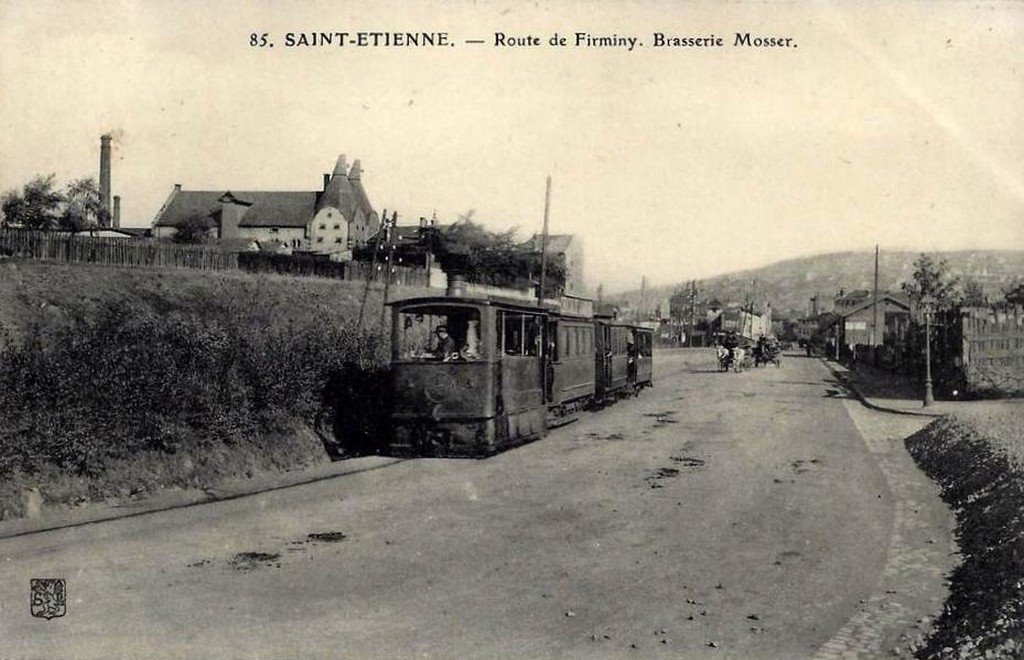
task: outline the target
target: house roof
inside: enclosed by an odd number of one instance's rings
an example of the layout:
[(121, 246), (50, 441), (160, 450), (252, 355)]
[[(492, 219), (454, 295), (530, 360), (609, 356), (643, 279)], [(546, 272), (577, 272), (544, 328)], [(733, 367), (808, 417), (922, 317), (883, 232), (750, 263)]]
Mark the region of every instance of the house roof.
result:
[(360, 181), (361, 173), (360, 161), (356, 160), (350, 170), (346, 172), (347, 163), (343, 154), (339, 159), (325, 189), (316, 201), (314, 213), (326, 207), (332, 207), (338, 209), (343, 215), (347, 221), (352, 222), (360, 212), (368, 219), (375, 218), (376, 214)]
[[(909, 311), (910, 309), (910, 299), (906, 294), (898, 293), (880, 292), (878, 298), (879, 303), (887, 301), (904, 308)], [(863, 302), (838, 314), (838, 318), (845, 318), (864, 309), (871, 308), (874, 304), (873, 295)]]
[(240, 227), (285, 227), (304, 228), (313, 215), (317, 200), (317, 192), (267, 191), (188, 191), (180, 190), (174, 192), (167, 204), (158, 214), (153, 226), (174, 227), (193, 214), (211, 218), (220, 212), (221, 200), (238, 202), (248, 206), (239, 223)]
[(259, 240), (255, 241), (258, 251), (262, 253), (278, 254), (290, 250), (290, 245), (276, 239), (271, 239), (269, 240)]
[[(547, 253), (563, 253), (567, 252), (575, 236), (571, 234), (554, 234), (548, 235), (547, 242)], [(531, 238), (524, 242), (519, 247), (536, 252), (540, 252), (543, 241), (542, 235), (534, 234)]]
[(143, 237), (148, 236), (151, 232), (151, 228), (147, 227), (120, 227), (118, 228), (110, 228), (110, 230), (135, 237)]

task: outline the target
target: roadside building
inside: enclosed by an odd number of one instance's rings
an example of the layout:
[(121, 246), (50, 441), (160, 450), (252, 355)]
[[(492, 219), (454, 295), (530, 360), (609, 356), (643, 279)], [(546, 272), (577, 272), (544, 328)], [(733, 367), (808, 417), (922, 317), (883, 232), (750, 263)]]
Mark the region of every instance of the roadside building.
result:
[[(585, 291), (585, 284), (582, 240), (577, 236), (569, 234), (548, 235), (546, 247), (546, 254), (549, 259), (555, 259), (563, 264), (565, 272), (565, 292), (578, 294)], [(534, 234), (530, 239), (519, 245), (519, 248), (540, 254), (542, 248), (543, 240), (542, 235)]]
[(711, 322), (711, 326), (719, 342), (726, 334), (734, 332), (741, 337), (750, 340), (755, 340), (762, 335), (769, 334), (771, 329), (770, 313), (766, 312), (759, 314), (754, 312), (735, 304), (727, 304), (717, 317)]
[(358, 160), (349, 168), (343, 154), (338, 160), (333, 173), (324, 175), (322, 189), (317, 191), (185, 190), (177, 183), (153, 221), (153, 233), (158, 238), (172, 238), (180, 225), (193, 216), (208, 222), (211, 237), (221, 241), (245, 239), (259, 243), (279, 242), (292, 251), (305, 251), (341, 259), (350, 256), (353, 247), (363, 244), (379, 230), (379, 219), (361, 182), (362, 170)]
[(878, 293), (877, 311), (873, 295), (869, 292), (856, 292), (836, 301), (836, 312), (841, 344), (850, 347), (859, 346), (879, 346), (898, 343), (904, 339), (911, 319), (911, 304), (908, 296), (901, 293), (891, 293), (887, 291)]

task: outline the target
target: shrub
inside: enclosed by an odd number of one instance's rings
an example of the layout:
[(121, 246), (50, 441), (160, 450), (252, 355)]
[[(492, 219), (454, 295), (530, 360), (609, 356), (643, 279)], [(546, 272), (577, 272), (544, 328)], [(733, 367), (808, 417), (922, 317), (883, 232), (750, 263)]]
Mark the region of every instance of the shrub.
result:
[[(17, 342), (0, 335), (0, 480), (12, 474), (42, 475), (55, 468), (67, 475), (100, 478), (113, 464), (145, 455), (216, 455), (226, 448), (239, 447), (256, 456), (274, 455), (300, 428), (318, 428), (335, 451), (351, 436), (365, 452), (375, 419), (364, 412), (379, 410), (379, 389), (386, 380), (386, 343), (380, 331), (358, 331), (352, 323), (323, 308), (282, 308), (280, 301), (263, 301), (258, 288), (232, 295), (201, 287), (174, 295), (140, 294), (68, 306), (59, 315), (39, 313)], [(270, 460), (267, 465), (287, 467)]]

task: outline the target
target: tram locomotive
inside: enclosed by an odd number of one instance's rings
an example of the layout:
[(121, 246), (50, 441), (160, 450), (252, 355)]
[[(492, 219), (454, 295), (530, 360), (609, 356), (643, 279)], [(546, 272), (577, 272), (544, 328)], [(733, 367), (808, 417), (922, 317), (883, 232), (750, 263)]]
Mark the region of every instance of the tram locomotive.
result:
[(544, 436), (548, 429), (576, 419), (584, 410), (633, 395), (652, 384), (652, 330), (616, 321), (610, 316), (594, 315), (592, 301), (570, 297), (544, 303), (473, 292), (458, 283), (443, 296), (419, 297), (392, 302), (392, 405), (389, 454), (411, 456), (482, 457)]

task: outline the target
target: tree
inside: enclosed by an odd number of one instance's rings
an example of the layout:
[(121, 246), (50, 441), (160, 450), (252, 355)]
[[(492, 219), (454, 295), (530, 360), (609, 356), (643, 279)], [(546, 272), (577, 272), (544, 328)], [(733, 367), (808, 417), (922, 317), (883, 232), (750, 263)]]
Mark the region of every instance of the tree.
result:
[(911, 280), (903, 283), (901, 287), (915, 302), (919, 302), (927, 296), (933, 299), (938, 308), (947, 308), (958, 302), (958, 296), (956, 295), (957, 279), (950, 275), (948, 265), (945, 260), (935, 261), (930, 255), (921, 253), (914, 263), (914, 270), (911, 276)]
[(1004, 302), (1009, 305), (1024, 305), (1024, 280), (1017, 280), (1004, 290)]
[(53, 229), (59, 226), (60, 216), (59, 210), (64, 197), (54, 189), (55, 173), (46, 176), (38, 175), (23, 187), (21, 192), (14, 190), (7, 191), (0, 199), (0, 204), (5, 220), (5, 224), (16, 225), (33, 229)]
[(68, 183), (64, 196), (64, 207), (59, 218), (59, 224), (61, 228), (72, 232), (76, 232), (100, 226), (109, 226), (110, 211), (103, 207), (101, 195), (95, 180), (90, 177), (84, 177)]
[(964, 284), (961, 304), (968, 306), (983, 306), (988, 304), (988, 300), (981, 283), (977, 280), (972, 278), (965, 281)]
[(178, 243), (195, 244), (202, 243), (206, 241), (214, 224), (211, 217), (197, 213), (192, 213), (184, 219), (177, 225), (175, 233), (173, 237), (173, 241)]
[[(514, 241), (515, 228), (500, 232), (492, 232), (468, 218), (472, 212), (460, 217), (459, 221), (444, 231), (434, 228), (428, 228), (429, 235), (426, 239), (442, 268), (449, 274), (460, 275), (470, 282), (502, 286), (533, 286), (539, 283), (542, 257), (539, 249), (534, 249), (530, 246), (517, 246)], [(559, 296), (565, 288), (566, 263), (549, 252), (545, 265), (545, 296)]]

